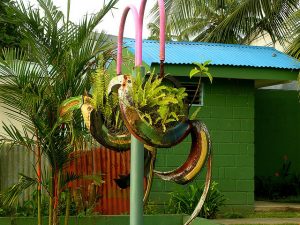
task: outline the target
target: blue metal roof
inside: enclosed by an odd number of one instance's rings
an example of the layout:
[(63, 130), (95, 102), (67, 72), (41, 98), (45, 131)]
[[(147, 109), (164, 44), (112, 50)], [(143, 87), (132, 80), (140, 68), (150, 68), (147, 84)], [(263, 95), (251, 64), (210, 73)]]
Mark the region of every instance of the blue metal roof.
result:
[[(194, 62), (203, 62), (211, 59), (211, 65), (225, 66), (265, 67), (276, 68), (300, 70), (300, 62), (296, 59), (289, 56), (271, 47), (266, 47), (230, 44), (212, 43), (186, 42), (167, 42), (166, 47), (166, 57), (165, 64), (191, 64)], [(159, 42), (151, 40), (143, 40), (143, 60), (146, 64), (150, 65), (154, 63), (159, 63)], [(124, 44), (134, 55), (135, 49), (135, 41), (132, 39), (124, 39)]]

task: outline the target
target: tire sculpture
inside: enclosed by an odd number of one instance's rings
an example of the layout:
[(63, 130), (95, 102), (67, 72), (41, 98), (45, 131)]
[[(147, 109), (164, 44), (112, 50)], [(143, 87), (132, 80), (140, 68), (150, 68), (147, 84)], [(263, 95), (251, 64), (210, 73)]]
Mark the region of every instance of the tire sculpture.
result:
[[(148, 179), (146, 190), (144, 197), (144, 204), (147, 200), (150, 192), (153, 176), (153, 174), (166, 181), (171, 181), (183, 185), (192, 181), (201, 171), (206, 163), (207, 171), (204, 190), (194, 211), (188, 220), (184, 225), (189, 225), (199, 213), (203, 205), (208, 192), (211, 179), (211, 142), (209, 133), (207, 127), (202, 121), (185, 119), (165, 132), (158, 130), (143, 120), (136, 109), (133, 107), (134, 103), (130, 91), (132, 83), (131, 76), (127, 75), (122, 75), (121, 71), (122, 61), (122, 50), (124, 27), (128, 13), (131, 9), (134, 17), (136, 36), (136, 42), (135, 65), (138, 69), (142, 64), (142, 32), (144, 13), (147, 0), (141, 0), (139, 13), (133, 5), (127, 6), (123, 13), (119, 30), (118, 43), (117, 66), (117, 76), (110, 81), (108, 91), (117, 90), (119, 99), (119, 105), (123, 120), (127, 128), (128, 132), (120, 135), (116, 135), (109, 132), (109, 129), (105, 127), (103, 116), (101, 112), (93, 108), (89, 101), (89, 97), (84, 97), (80, 96), (71, 98), (63, 102), (59, 110), (60, 117), (65, 115), (65, 114), (80, 108), (86, 125), (92, 136), (102, 145), (114, 151), (125, 151), (130, 149), (130, 135), (134, 135), (137, 139), (143, 143), (145, 147), (145, 167), (144, 172)], [(178, 144), (184, 140), (189, 135), (191, 135), (192, 141), (190, 152), (186, 161), (180, 166), (174, 170), (165, 172), (154, 170), (157, 148), (168, 148)], [(158, 0), (160, 16), (160, 76), (164, 77), (165, 43), (165, 9), (163, 0)], [(115, 180), (119, 187), (124, 188), (128, 188), (130, 174), (126, 175), (120, 175), (120, 178)]]

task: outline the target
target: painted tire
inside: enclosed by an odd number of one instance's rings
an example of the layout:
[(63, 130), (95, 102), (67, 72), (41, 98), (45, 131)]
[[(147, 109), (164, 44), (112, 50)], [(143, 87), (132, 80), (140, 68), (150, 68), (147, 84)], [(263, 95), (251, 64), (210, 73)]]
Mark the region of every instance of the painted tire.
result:
[[(131, 81), (130, 76), (123, 75), (123, 80), (121, 86), (118, 90), (119, 100), (120, 107), (124, 123), (131, 134), (135, 136), (139, 140), (143, 143), (150, 146), (158, 148), (168, 148), (174, 146), (179, 143), (190, 133), (192, 126), (191, 122), (187, 119), (183, 121), (178, 123), (175, 127), (168, 129), (165, 133), (159, 130), (152, 126), (142, 119), (139, 113), (134, 106), (132, 98), (129, 92), (129, 85), (131, 85)], [(120, 74), (117, 79), (120, 80)]]

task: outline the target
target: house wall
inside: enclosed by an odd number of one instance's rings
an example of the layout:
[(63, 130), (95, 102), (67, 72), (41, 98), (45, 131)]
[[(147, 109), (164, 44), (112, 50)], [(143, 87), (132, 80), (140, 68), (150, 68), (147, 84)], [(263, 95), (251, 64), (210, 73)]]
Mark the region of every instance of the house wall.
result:
[(256, 105), (255, 110), (256, 119), (255, 122), (255, 140), (256, 144), (255, 157), (255, 175), (260, 176), (275, 176), (275, 173), (279, 172), (285, 159), (291, 161), (291, 165), (290, 172), (299, 173), (300, 169), (300, 165), (299, 161), (300, 157), (300, 114), (299, 93), (296, 91), (274, 90), (257, 90), (255, 96)]
[(11, 121), (20, 131), (22, 130), (22, 126), (21, 123), (17, 122), (10, 118), (9, 117), (6, 113), (7, 111), (4, 107), (4, 105), (0, 103), (0, 135), (6, 134), (5, 133), (5, 132), (3, 128), (3, 123), (6, 123), (7, 125), (11, 124)]
[[(223, 79), (214, 79), (213, 84), (205, 83), (204, 100), (204, 105), (201, 109), (199, 115), (199, 119), (203, 120), (207, 125), (210, 131), (213, 144), (213, 171), (212, 180), (219, 183), (218, 187), (226, 197), (226, 205), (223, 209), (224, 212), (238, 211), (239, 212), (252, 211), (254, 202), (254, 81), (249, 80)], [(158, 152), (156, 168), (158, 170), (168, 171), (182, 164), (185, 160), (189, 151), (191, 139), (188, 137), (183, 143), (171, 149), (160, 149)], [(157, 204), (162, 211), (166, 211), (166, 206), (169, 201), (171, 192), (187, 187), (167, 182), (165, 182), (155, 178), (152, 191), (150, 197), (150, 203)], [(193, 183), (203, 184), (205, 174), (203, 170), (201, 174)]]

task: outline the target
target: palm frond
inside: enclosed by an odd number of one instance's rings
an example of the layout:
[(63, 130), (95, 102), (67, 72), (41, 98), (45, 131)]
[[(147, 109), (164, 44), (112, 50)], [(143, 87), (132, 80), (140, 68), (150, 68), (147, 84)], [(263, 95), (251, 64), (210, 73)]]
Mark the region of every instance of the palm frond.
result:
[(37, 185), (38, 183), (37, 179), (33, 178), (30, 177), (23, 174), (20, 174), (20, 178), (18, 182), (12, 186), (6, 191), (2, 194), (1, 195), (1, 200), (2, 200), (4, 205), (10, 206), (14, 204), (18, 199), (19, 195), (23, 193), (26, 189), (34, 185)]
[[(172, 34), (182, 39), (211, 42), (232, 43), (248, 43), (252, 39), (254, 35), (260, 35), (264, 33), (268, 33), (273, 42), (278, 41), (284, 45), (284, 34), (290, 29), (284, 22), (290, 15), (298, 9), (299, 4), (299, 0), (259, 0), (255, 1), (251, 0), (214, 0), (210, 1), (198, 0), (167, 0), (165, 4), (168, 16), (168, 20), (167, 24), (171, 27)], [(158, 7), (156, 5), (151, 12), (155, 24), (158, 24)]]
[(288, 37), (287, 40), (289, 43), (289, 45), (286, 51), (287, 53), (296, 58), (299, 60), (300, 58), (300, 16), (300, 10), (297, 10), (294, 14), (290, 16), (291, 17), (287, 20), (287, 24), (290, 28), (290, 32), (285, 35)]
[(3, 142), (9, 143), (12, 145), (18, 145), (26, 147), (27, 150), (32, 151), (33, 151), (35, 143), (33, 139), (33, 135), (29, 132), (28, 131), (25, 126), (23, 126), (23, 130), (21, 131), (13, 125), (12, 124), (8, 125), (3, 122), (3, 128), (6, 133), (6, 135), (4, 135), (0, 136), (0, 140)]
[(83, 94), (85, 90), (89, 90), (91, 85), (90, 76), (98, 64), (106, 65), (98, 55), (110, 53), (113, 45), (108, 41), (105, 32), (97, 33), (93, 31), (96, 26), (116, 3), (117, 0), (106, 1), (101, 10), (92, 16), (85, 16), (79, 24), (73, 23), (64, 17), (61, 11), (53, 4), (52, 0), (38, 0), (39, 7), (27, 5), (22, 1), (17, 1), (10, 8), (16, 19), (21, 21), (20, 26), (20, 32), (25, 37), (28, 48), (25, 52), (14, 50), (8, 50), (4, 52), (4, 58), (0, 60), (0, 102), (4, 104), (10, 118), (24, 123), (25, 130), (19, 130), (9, 125), (3, 125), (7, 134), (4, 138), (16, 144), (22, 144), (33, 149), (38, 142), (43, 154), (48, 161), (53, 170), (57, 171), (67, 166), (71, 160), (70, 153), (81, 146), (89, 139), (80, 113), (74, 113), (72, 118), (64, 119), (58, 118), (57, 109), (60, 103), (69, 97)]

